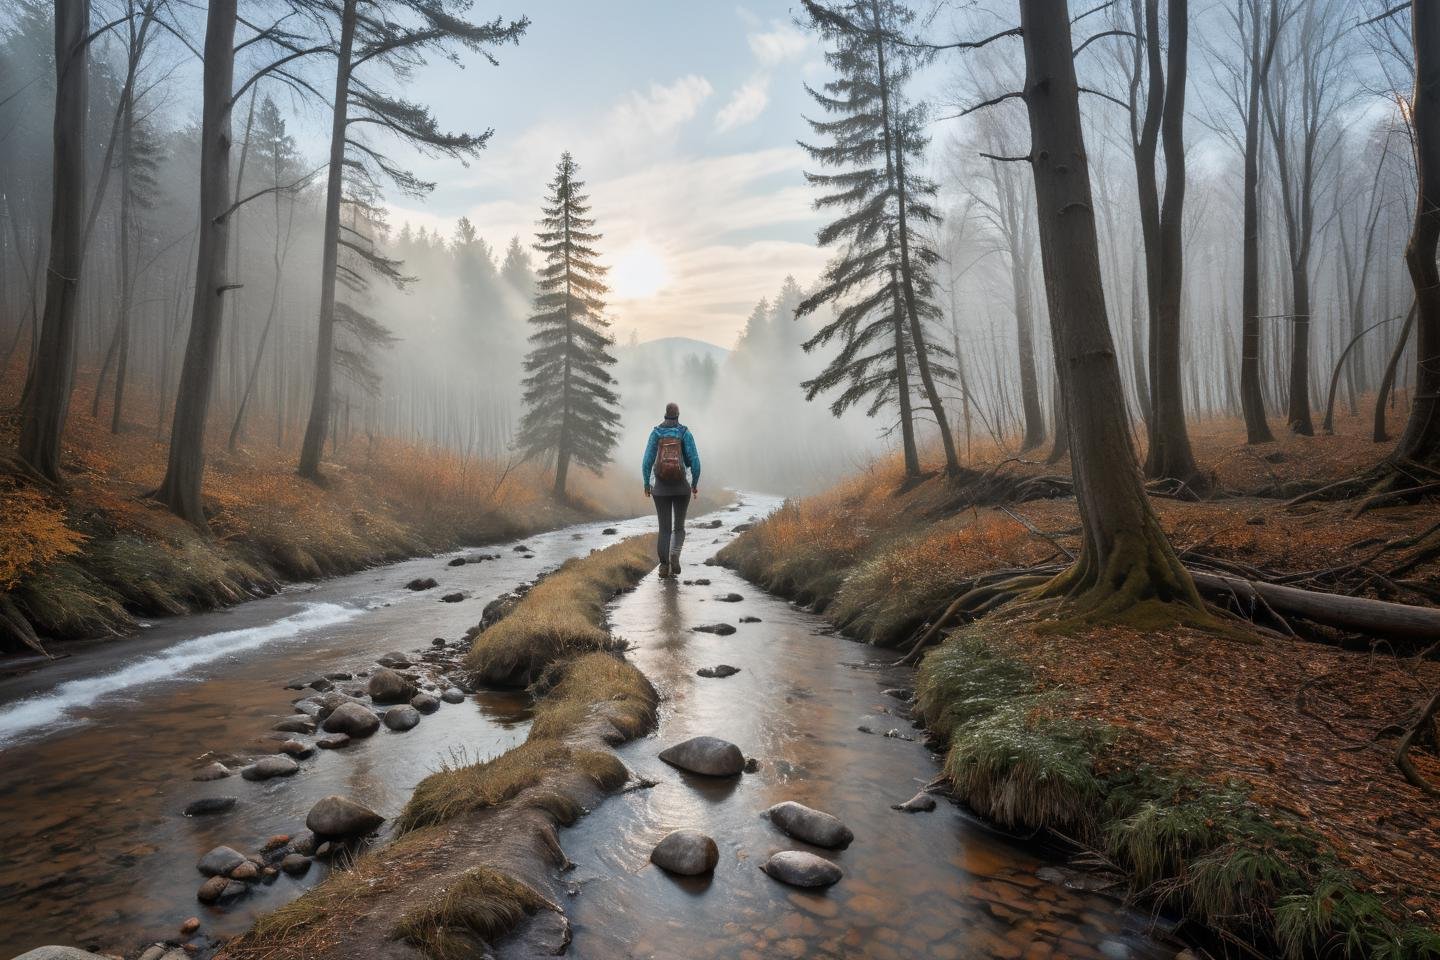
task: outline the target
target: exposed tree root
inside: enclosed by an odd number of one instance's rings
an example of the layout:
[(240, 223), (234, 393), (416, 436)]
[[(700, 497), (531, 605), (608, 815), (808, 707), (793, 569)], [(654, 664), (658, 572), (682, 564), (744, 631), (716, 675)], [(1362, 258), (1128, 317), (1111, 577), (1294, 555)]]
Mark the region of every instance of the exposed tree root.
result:
[(1409, 758), (1409, 751), (1418, 739), (1428, 734), (1433, 742), (1435, 736), (1432, 724), (1440, 707), (1440, 691), (1437, 691), (1428, 702), (1415, 722), (1406, 731), (1397, 748), (1395, 762), (1407, 781), (1428, 795), (1440, 797), (1440, 789), (1426, 781)]

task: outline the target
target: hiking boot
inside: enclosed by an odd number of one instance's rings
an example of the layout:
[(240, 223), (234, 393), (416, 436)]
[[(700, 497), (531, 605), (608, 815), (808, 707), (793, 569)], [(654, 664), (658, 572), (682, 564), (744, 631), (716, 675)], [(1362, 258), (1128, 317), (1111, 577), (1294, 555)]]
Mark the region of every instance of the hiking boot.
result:
[(671, 554), (668, 565), (671, 578), (678, 576), (681, 570), (681, 564), (678, 554)]
[(662, 562), (659, 566), (659, 579), (669, 579), (673, 576), (671, 572), (670, 564), (666, 562)]

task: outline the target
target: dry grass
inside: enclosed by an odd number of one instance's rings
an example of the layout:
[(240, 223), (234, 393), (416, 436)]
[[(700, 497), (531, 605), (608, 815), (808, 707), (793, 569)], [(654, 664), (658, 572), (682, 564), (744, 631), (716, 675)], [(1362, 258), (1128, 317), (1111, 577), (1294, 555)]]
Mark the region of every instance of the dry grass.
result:
[(533, 888), (515, 878), (486, 867), (475, 867), (435, 892), (426, 903), (407, 912), (395, 927), (394, 937), (418, 948), (431, 960), (465, 960), (485, 953), (485, 945), (515, 928), (528, 914), (553, 905)]
[[(525, 464), (506, 473), (504, 465), (380, 438), (351, 440), (325, 462), (326, 485), (318, 487), (294, 476), (295, 442), (277, 449), (272, 425), (254, 424), (251, 442), (230, 453), (222, 445), (229, 426), (222, 410), (211, 425), (205, 491), (212, 535), (206, 537), (147, 498), (163, 477), (168, 444), (150, 428), (129, 422), (118, 436), (92, 417), (78, 395), (67, 428), (62, 459), (65, 487), (61, 493), (38, 487), (20, 470), (0, 466), (0, 591), (44, 638), (67, 639), (130, 628), (132, 615), (163, 615), (231, 603), (272, 587), (280, 579), (311, 579), (461, 544), (491, 541), (583, 519), (621, 506), (606, 493), (609, 509), (587, 500), (588, 479), (569, 503), (557, 504), (548, 498), (549, 486), (540, 467)], [(0, 408), (14, 408), (24, 371), (14, 365), (0, 374)], [(0, 416), (0, 450), (14, 448), (19, 417), (10, 409)], [(135, 384), (132, 410), (154, 409), (145, 384)], [(0, 634), (0, 652), (15, 643)]]
[(465, 660), (466, 667), (482, 682), (492, 685), (526, 686), (538, 679), (549, 664), (585, 653), (615, 649), (616, 643), (604, 627), (603, 608), (620, 589), (632, 585), (657, 564), (649, 537), (630, 538), (583, 558), (572, 558), (531, 590), (511, 614), (477, 636)]
[(537, 706), (530, 733), (531, 737), (562, 739), (574, 736), (599, 707), (607, 720), (625, 741), (646, 733), (654, 725), (658, 700), (656, 692), (646, 677), (632, 664), (610, 653), (594, 652), (556, 665), (541, 681), (547, 688)]

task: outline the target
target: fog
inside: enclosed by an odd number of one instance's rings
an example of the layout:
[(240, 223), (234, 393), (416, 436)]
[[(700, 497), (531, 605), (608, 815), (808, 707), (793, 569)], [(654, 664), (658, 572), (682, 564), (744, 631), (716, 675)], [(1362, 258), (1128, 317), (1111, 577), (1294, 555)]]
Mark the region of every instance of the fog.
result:
[[(1259, 385), (1268, 416), (1309, 431), (1323, 419), (1338, 358), (1358, 334), (1338, 379), (1338, 406), (1353, 410), (1382, 380), (1411, 297), (1401, 260), (1416, 177), (1402, 104), (1409, 84), (1406, 26), (1394, 18), (1362, 24), (1352, 3), (1298, 0), (1285, 6), (1259, 119)], [(445, 164), (484, 177), (485, 150), (443, 141), (434, 122), (410, 119), (410, 140), (385, 146), (358, 131), (348, 146), (333, 354), (336, 374), (328, 416), (330, 448), (382, 436), (499, 461), (516, 458), (543, 255), (534, 234), (516, 234), (457, 209), (429, 206), (424, 224), (403, 212), (424, 203), (425, 177)], [(1024, 83), (1015, 50), (991, 45), (957, 57), (945, 44), (1002, 30), (1015, 19), (1010, 4), (916, 6), (908, 31), (935, 46), (897, 74), (897, 101), (915, 113), (916, 182), (934, 216), (912, 219), (917, 241), (933, 251), (919, 320), (938, 375), (937, 392), (964, 458), (982, 446), (1016, 455), (1056, 436), (1056, 384), (1033, 211), (1024, 102), (1006, 96)], [(169, 435), (192, 320), (202, 168), (199, 76), (203, 18), (189, 7), (95, 2), (92, 23), (120, 22), (90, 44), (83, 173), (84, 260), (77, 296), (72, 413), (112, 419), (114, 428)], [(294, 30), (277, 49), (243, 24), (235, 84), (261, 69), (230, 109), (232, 214), (207, 439), (294, 458), (312, 412), (325, 260), (328, 106), (317, 96), (333, 83), (333, 57), (297, 57), (293, 67), (264, 75), (261, 63), (312, 44), (334, 45), (337, 25), (324, 6), (259, 4), (241, 15)], [(764, 301), (734, 303), (730, 325), (704, 337), (646, 336), (597, 289), (592, 322), (607, 337), (616, 419), (611, 471), (636, 473), (647, 432), (673, 399), (696, 434), (712, 482), (789, 494), (813, 490), (900, 444), (901, 411), (893, 391), (840, 403), (844, 384), (806, 393), (841, 349), (845, 338), (807, 344), (861, 294), (854, 290), (795, 315), (826, 279), (776, 268)], [(1268, 4), (1198, 4), (1190, 13), (1179, 341), (1184, 412), (1191, 418), (1237, 415), (1242, 405), (1242, 184), (1249, 44)], [(1111, 3), (1074, 30), (1098, 36), (1076, 53), (1111, 327), (1136, 432), (1150, 414), (1150, 301), (1137, 148), (1144, 136), (1149, 65), (1135, 37), (1141, 4)], [(0, 356), (9, 377), (35, 367), (45, 306), (56, 94), (54, 5), (20, 1), (0, 13)], [(904, 387), (922, 449), (936, 444), (935, 403), (914, 373)], [(398, 97), (423, 57), (418, 52), (364, 88)], [(594, 204), (594, 262), (609, 267), (606, 223), (624, 212)], [(534, 169), (533, 215), (539, 221), (552, 169)], [(782, 144), (817, 142), (816, 131), (794, 116)], [(1395, 364), (1397, 391), (1409, 388), (1413, 354)], [(546, 89), (510, 90), (545, 112)], [(464, 56), (526, 39), (493, 35)], [(485, 130), (483, 102), (458, 123)], [(823, 84), (834, 70), (815, 59), (809, 84)], [(825, 247), (835, 258), (854, 251), (843, 238)], [(443, 42), (422, 51), (443, 61)], [(1315, 423), (1296, 424), (1297, 403)], [(1165, 182), (1165, 156), (1152, 162)]]

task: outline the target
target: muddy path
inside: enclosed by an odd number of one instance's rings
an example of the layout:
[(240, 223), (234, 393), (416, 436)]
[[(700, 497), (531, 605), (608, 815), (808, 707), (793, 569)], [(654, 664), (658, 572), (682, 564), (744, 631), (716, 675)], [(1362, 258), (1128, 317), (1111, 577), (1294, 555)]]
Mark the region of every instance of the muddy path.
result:
[[(297, 775), (254, 784), (236, 776), (203, 784), (190, 779), (212, 754), (254, 756), (274, 753), (271, 727), (303, 693), (284, 687), (293, 678), (331, 671), (364, 671), (386, 651), (414, 651), (441, 637), (455, 642), (480, 619), (484, 604), (569, 558), (654, 526), (653, 517), (621, 522), (586, 523), (517, 541), (411, 560), (280, 592), (224, 610), (163, 620), (124, 642), (88, 644), (74, 656), (0, 682), (0, 912), (0, 958), (46, 943), (67, 943), (131, 956), (142, 943), (175, 937), (184, 918), (200, 916), (203, 935), (223, 937), (244, 931), (256, 916), (292, 899), (326, 875), (323, 862), (301, 878), (283, 876), (222, 910), (197, 904), (197, 858), (219, 844), (252, 849), (271, 834), (296, 832), (313, 802), (330, 793), (346, 794), (391, 817), (400, 810), (417, 782), (451, 757), (492, 757), (525, 739), (529, 704), (523, 694), (480, 691), (460, 704), (447, 704), (405, 734), (383, 730), (366, 741), (304, 760)], [(216, 816), (184, 817), (181, 811), (197, 798), (236, 796), (236, 807)], [(435, 589), (411, 592), (404, 584), (426, 576), (438, 581)], [(495, 558), (452, 568), (451, 559), (479, 555)], [(464, 594), (459, 603), (440, 600), (453, 591)]]
[[(611, 607), (612, 630), (633, 645), (628, 657), (648, 675), (663, 697), (658, 734), (618, 750), (635, 774), (657, 785), (611, 798), (561, 836), (575, 868), (566, 874), (573, 934), (569, 954), (587, 960), (664, 957), (719, 958), (823, 957), (874, 958), (1173, 958), (1179, 947), (1152, 937), (1152, 919), (1101, 896), (1066, 887), (1043, 850), (1002, 836), (943, 798), (933, 813), (892, 811), (938, 773), (936, 762), (908, 721), (902, 700), (883, 691), (912, 686), (913, 671), (891, 666), (895, 654), (834, 637), (823, 620), (767, 594), (725, 569), (700, 564), (733, 535), (726, 529), (692, 531), (682, 583), (660, 581), (654, 574)], [(700, 734), (731, 739), (760, 764), (755, 772), (721, 781), (682, 773), (656, 758), (663, 747)], [(843, 851), (822, 850), (788, 838), (761, 815), (769, 806), (792, 799), (840, 817), (856, 836)], [(693, 827), (715, 838), (721, 857), (713, 878), (675, 878), (647, 862), (651, 849), (670, 829)], [(838, 884), (819, 893), (787, 888), (759, 870), (770, 854), (787, 849), (808, 850), (834, 860), (846, 873)], [(741, 669), (728, 678), (702, 679), (695, 671), (724, 663)], [(715, 623), (734, 624), (736, 633), (718, 637), (692, 628)], [(735, 519), (769, 509), (771, 503), (751, 496)]]

